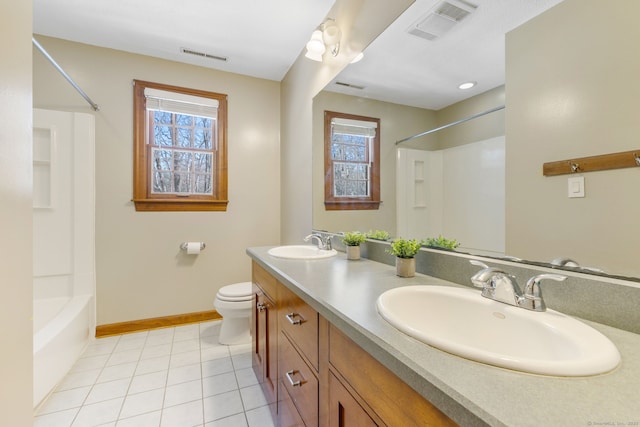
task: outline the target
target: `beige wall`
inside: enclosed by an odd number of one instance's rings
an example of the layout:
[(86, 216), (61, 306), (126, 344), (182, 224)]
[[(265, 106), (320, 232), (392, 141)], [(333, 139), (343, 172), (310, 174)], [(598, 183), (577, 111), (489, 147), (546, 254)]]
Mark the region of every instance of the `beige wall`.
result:
[(638, 110), (640, 95), (640, 57), (637, 45), (640, 35), (637, 17), (640, 12), (640, 3), (636, 0), (619, 0), (605, 3), (599, 0), (566, 0), (557, 6), (508, 34), (506, 40), (506, 82), (508, 107), (506, 112), (507, 164), (506, 176), (507, 204), (506, 209), (507, 253), (529, 259), (549, 259), (555, 256), (572, 256), (584, 266), (603, 266), (610, 272), (640, 276), (638, 223), (640, 216), (640, 170), (636, 168), (585, 173), (586, 197), (569, 199), (567, 195), (567, 175), (546, 178), (542, 174), (542, 163), (580, 157), (640, 149)]
[(32, 360), (33, 325), (32, 320), (32, 216), (31, 199), (32, 195), (31, 134), (31, 52), (32, 2), (16, 2), (9, 0), (2, 0), (0, 7), (0, 26), (2, 33), (0, 40), (0, 51), (4, 54), (0, 69), (0, 220), (2, 231), (0, 241), (0, 256), (2, 268), (0, 315), (0, 335), (3, 341), (0, 359), (0, 376), (2, 383), (0, 390), (0, 426), (32, 426), (33, 387)]
[(328, 15), (336, 20), (343, 32), (341, 53), (336, 59), (327, 54), (322, 64), (305, 59), (303, 51), (283, 80), (281, 88), (281, 179), (281, 215), (282, 243), (301, 243), (303, 237), (311, 231), (312, 227), (312, 108), (313, 97), (340, 72), (359, 51), (363, 49), (407, 8), (415, 0), (406, 0), (390, 2), (383, 0), (337, 0)]
[[(353, 231), (386, 230), (392, 235), (396, 235), (396, 198), (395, 194), (396, 168), (396, 141), (419, 132), (435, 127), (435, 112), (428, 110), (324, 91), (313, 98), (313, 228), (331, 231)], [(381, 131), (380, 149), (381, 175), (380, 179), (382, 204), (378, 210), (358, 211), (328, 211), (324, 209), (324, 114), (325, 110), (379, 118)], [(424, 138), (423, 142), (428, 143), (428, 138)]]
[[(250, 280), (250, 262), (245, 252), (246, 247), (277, 244), (279, 239), (279, 83), (158, 59), (49, 38), (36, 36), (47, 51), (101, 108), (96, 114), (96, 236), (97, 324), (103, 324), (208, 310), (212, 310), (215, 293), (222, 285)], [(228, 133), (229, 203), (227, 212), (136, 212), (132, 203), (132, 78), (228, 94)], [(34, 106), (41, 108), (91, 112), (90, 107), (44, 58), (40, 53), (34, 50)], [(178, 248), (183, 241), (204, 241), (207, 248), (198, 256), (188, 256)]]

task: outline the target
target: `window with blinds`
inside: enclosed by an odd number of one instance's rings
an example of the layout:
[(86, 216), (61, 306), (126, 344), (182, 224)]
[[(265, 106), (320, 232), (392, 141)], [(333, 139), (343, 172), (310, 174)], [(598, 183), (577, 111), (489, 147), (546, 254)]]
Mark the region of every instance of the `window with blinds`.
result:
[(380, 203), (379, 192), (379, 119), (325, 111), (325, 209), (330, 210), (344, 210), (377, 209)]
[(134, 81), (135, 160), (134, 165), (134, 201), (137, 210), (226, 210), (227, 198), (226, 143), (226, 95), (139, 81)]

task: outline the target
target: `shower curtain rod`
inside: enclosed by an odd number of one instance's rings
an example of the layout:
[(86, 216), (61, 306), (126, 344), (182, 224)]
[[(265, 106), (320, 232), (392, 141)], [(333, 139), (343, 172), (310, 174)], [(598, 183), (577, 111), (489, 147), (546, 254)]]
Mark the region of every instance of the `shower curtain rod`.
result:
[(32, 42), (38, 49), (48, 60), (63, 76), (78, 92), (86, 101), (90, 104), (94, 111), (99, 111), (99, 106), (91, 100), (88, 96), (75, 82), (60, 66), (49, 54), (36, 40), (36, 39), (32, 37)]
[(404, 142), (432, 133), (454, 126), (476, 118), (498, 111), (504, 109), (506, 105), (502, 105), (491, 109), (456, 121), (421, 133), (399, 140), (394, 144), (398, 145)]

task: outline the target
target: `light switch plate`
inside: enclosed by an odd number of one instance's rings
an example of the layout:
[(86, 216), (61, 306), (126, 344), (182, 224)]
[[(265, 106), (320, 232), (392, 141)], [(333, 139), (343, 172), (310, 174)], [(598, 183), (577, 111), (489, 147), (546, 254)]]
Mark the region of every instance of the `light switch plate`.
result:
[(572, 177), (568, 178), (568, 198), (581, 198), (585, 197), (585, 189), (584, 176), (578, 177)]

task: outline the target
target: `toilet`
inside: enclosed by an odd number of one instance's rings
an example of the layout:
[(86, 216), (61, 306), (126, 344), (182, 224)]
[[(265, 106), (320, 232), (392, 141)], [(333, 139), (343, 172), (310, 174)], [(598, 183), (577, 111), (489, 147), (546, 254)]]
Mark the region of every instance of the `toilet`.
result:
[(219, 290), (214, 301), (214, 306), (216, 310), (223, 318), (218, 343), (225, 345), (231, 345), (249, 343), (251, 342), (250, 327), (250, 318), (253, 305), (252, 282), (242, 282), (224, 286)]

